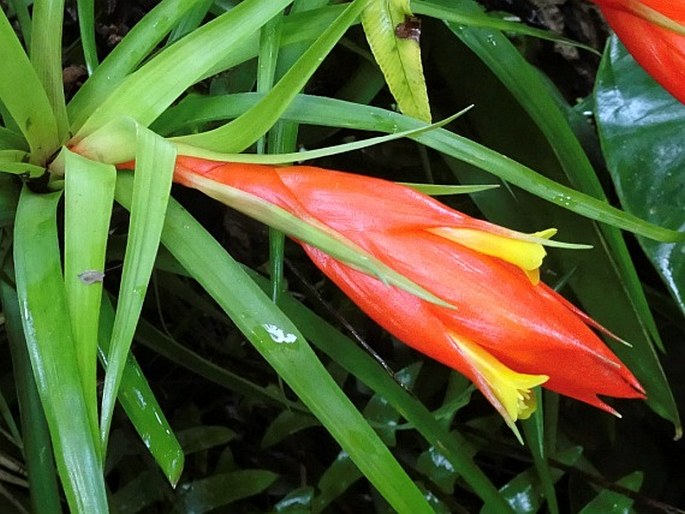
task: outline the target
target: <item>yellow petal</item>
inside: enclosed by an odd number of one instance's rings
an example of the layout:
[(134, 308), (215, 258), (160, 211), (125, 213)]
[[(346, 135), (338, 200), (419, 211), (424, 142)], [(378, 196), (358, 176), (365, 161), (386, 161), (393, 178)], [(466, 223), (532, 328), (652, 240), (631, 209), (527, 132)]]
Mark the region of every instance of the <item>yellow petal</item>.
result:
[(473, 367), (488, 385), (491, 392), (499, 402), (502, 412), (504, 418), (508, 425), (517, 433), (513, 423), (519, 419), (527, 419), (534, 412), (536, 407), (535, 396), (530, 389), (542, 384), (547, 381), (549, 377), (545, 375), (535, 375), (519, 373), (507, 367), (485, 349), (474, 343), (453, 333), (452, 338), (462, 351)]
[(539, 281), (538, 270), (546, 254), (544, 247), (538, 242), (525, 240), (525, 238), (548, 239), (556, 233), (556, 229), (549, 229), (529, 235), (521, 234), (521, 239), (515, 238), (517, 233), (512, 230), (512, 237), (503, 236), (479, 230), (448, 227), (440, 227), (429, 230), (433, 233), (469, 248), (487, 255), (499, 258), (520, 268), (527, 273), (532, 283), (536, 285)]

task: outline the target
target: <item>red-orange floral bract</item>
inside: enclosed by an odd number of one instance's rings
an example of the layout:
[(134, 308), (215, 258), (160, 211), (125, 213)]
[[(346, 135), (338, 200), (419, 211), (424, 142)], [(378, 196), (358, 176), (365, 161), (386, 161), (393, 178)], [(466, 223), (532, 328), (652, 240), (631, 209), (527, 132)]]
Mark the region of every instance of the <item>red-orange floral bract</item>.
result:
[(652, 77), (681, 102), (685, 104), (685, 37), (682, 26), (679, 32), (667, 27), (673, 24), (685, 25), (685, 0), (593, 0), (598, 4), (608, 23), (635, 59)]
[(379, 179), (303, 166), (279, 167), (217, 162), (179, 156), (174, 180), (220, 199), (217, 188), (232, 188), (257, 197), (306, 221), (313, 220), (354, 244), (450, 305), (435, 304), (350, 267), (306, 243), (302, 245), (313, 262), (377, 323), (408, 345), (458, 371), (472, 380), (513, 429), (515, 420), (529, 416), (535, 406), (531, 388), (541, 385), (610, 412), (616, 412), (596, 395), (624, 398), (643, 398), (644, 391), (630, 372), (587, 325), (602, 328), (539, 280), (537, 271), (546, 252), (540, 242), (553, 234), (554, 230), (525, 235), (466, 216), (408, 187)]

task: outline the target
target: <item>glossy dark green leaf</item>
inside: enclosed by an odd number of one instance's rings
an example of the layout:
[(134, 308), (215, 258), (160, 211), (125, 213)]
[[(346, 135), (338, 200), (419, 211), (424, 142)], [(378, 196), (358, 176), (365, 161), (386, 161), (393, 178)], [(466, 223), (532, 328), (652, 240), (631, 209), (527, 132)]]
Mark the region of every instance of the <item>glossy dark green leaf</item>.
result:
[(182, 512), (190, 514), (199, 514), (211, 511), (219, 507), (227, 505), (244, 498), (258, 494), (270, 486), (279, 476), (268, 470), (244, 470), (213, 475), (207, 478), (184, 484), (180, 488), (182, 494), (181, 498)]
[[(396, 442), (396, 433), (401, 417), (395, 408), (381, 395), (375, 394), (367, 404), (363, 412), (366, 418), (373, 423), (374, 427), (385, 443), (391, 446), (395, 446)], [(417, 362), (399, 371), (395, 375), (395, 379), (409, 391), (411, 391), (421, 370), (422, 362)]]
[(420, 455), (417, 461), (417, 468), (424, 474), (446, 494), (453, 494), (455, 481), (459, 475), (456, 469), (443, 454), (438, 451), (435, 447), (431, 447)]
[[(609, 489), (604, 489), (589, 503), (578, 513), (581, 514), (631, 514), (634, 512), (632, 508), (634, 502), (633, 499)], [(631, 491), (638, 491), (642, 484), (644, 477), (644, 473), (637, 471), (617, 481), (616, 484)]]
[(277, 416), (267, 429), (261, 443), (261, 448), (266, 448), (274, 445), (278, 443), (289, 436), (307, 428), (320, 425), (317, 419), (312, 416), (288, 410), (284, 410)]
[(226, 427), (218, 426), (203, 425), (186, 429), (178, 432), (177, 437), (182, 446), (185, 453), (189, 454), (198, 452), (226, 444), (235, 438), (237, 434), (232, 430)]
[(314, 488), (310, 486), (305, 486), (300, 488), (293, 490), (275, 505), (273, 510), (276, 512), (282, 512), (290, 514), (309, 514), (311, 511), (310, 507), (314, 493)]
[[(500, 489), (502, 495), (517, 514), (532, 514), (538, 511), (542, 505), (543, 499), (543, 492), (534, 470), (530, 470), (519, 474)], [(582, 449), (578, 447), (573, 447), (557, 454), (556, 458), (564, 464), (570, 466), (581, 456)], [(556, 482), (563, 476), (564, 472), (554, 467), (551, 471), (551, 481)], [(479, 514), (499, 514), (495, 511), (484, 507)]]
[[(623, 207), (628, 211), (644, 219), (671, 229), (685, 231), (685, 107), (662, 88), (636, 63), (614, 36), (608, 46), (597, 78), (596, 99), (596, 117), (605, 157)], [(641, 244), (680, 307), (685, 314), (685, 244), (666, 244), (640, 238)]]
[(323, 474), (318, 484), (318, 488), (320, 492), (312, 501), (312, 513), (315, 514), (321, 512), (337, 498), (343, 494), (349, 487), (362, 477), (362, 475), (352, 461), (346, 452), (341, 452)]

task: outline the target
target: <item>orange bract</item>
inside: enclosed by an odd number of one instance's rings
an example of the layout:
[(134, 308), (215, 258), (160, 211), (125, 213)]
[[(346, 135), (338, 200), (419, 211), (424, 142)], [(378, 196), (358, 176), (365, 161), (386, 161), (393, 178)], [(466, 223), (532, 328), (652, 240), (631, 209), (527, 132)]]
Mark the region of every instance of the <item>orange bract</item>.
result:
[(532, 237), (466, 216), (412, 189), (388, 181), (310, 167), (280, 167), (225, 163), (178, 157), (175, 176), (177, 182), (199, 190), (227, 186), (258, 197), (304, 220), (316, 220), (453, 307), (449, 308), (429, 302), (342, 263), (308, 244), (302, 245), (314, 263), (375, 321), (411, 347), (457, 370), (473, 381), (513, 429), (515, 419), (527, 417), (535, 407), (530, 388), (539, 385), (614, 413), (597, 395), (625, 398), (643, 398), (645, 393), (635, 378), (589, 327), (595, 323), (537, 279), (537, 270), (546, 252), (539, 242), (553, 233), (547, 230)]
[[(685, 25), (685, 0), (593, 0), (598, 4), (608, 23), (639, 64), (668, 91), (681, 102), (685, 103), (685, 35), (665, 27), (663, 21), (667, 19), (676, 24)], [(653, 14), (649, 14), (650, 9)]]

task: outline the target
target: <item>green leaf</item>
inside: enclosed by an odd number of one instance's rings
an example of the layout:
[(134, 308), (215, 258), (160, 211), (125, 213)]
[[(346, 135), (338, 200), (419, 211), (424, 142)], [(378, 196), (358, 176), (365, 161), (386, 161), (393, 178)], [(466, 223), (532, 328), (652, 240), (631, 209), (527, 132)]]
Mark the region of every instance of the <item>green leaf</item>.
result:
[[(67, 139), (69, 130), (67, 118), (62, 67), (62, 37), (64, 6), (64, 0), (35, 0), (32, 13), (32, 34), (30, 52), (30, 60), (45, 90), (57, 123), (57, 136), (61, 144)], [(43, 123), (39, 118), (35, 123)], [(20, 91), (25, 92), (21, 86)]]
[[(608, 46), (598, 74), (596, 94), (596, 117), (605, 157), (621, 203), (626, 210), (649, 221), (676, 230), (685, 231), (685, 147), (679, 128), (685, 126), (685, 107), (666, 92), (636, 63), (617, 39), (613, 37)], [(640, 238), (640, 243), (681, 309), (685, 314), (685, 244), (665, 244)]]
[[(507, 501), (516, 514), (534, 514), (539, 510), (542, 504), (544, 496), (536, 474), (533, 470), (528, 470), (516, 476), (501, 488), (502, 497)], [(579, 447), (572, 447), (563, 451), (556, 455), (557, 460), (568, 466), (572, 466), (581, 455), (583, 449)], [(561, 469), (552, 468), (550, 479), (554, 484), (565, 474)], [(479, 514), (498, 514), (498, 512), (487, 507), (484, 507)]]
[(75, 139), (79, 140), (96, 130), (109, 121), (121, 116), (130, 116), (143, 125), (147, 126), (181, 95), (186, 89), (198, 80), (227, 53), (244, 38), (254, 33), (293, 0), (246, 0), (230, 11), (204, 25), (173, 45), (165, 49), (114, 88), (111, 93), (94, 111), (76, 134)]
[(49, 427), (59, 474), (72, 512), (87, 514), (108, 511), (100, 448), (85, 407), (85, 399), (72, 335), (61, 267), (56, 224), (56, 209), (61, 193), (38, 195), (25, 188), (21, 195), (17, 212), (14, 252), (17, 286), (22, 322), (36, 382)]
[(178, 432), (177, 436), (185, 454), (190, 454), (207, 450), (219, 446), (223, 446), (237, 437), (237, 434), (232, 430), (226, 427), (218, 426), (201, 425), (196, 427), (189, 428)]
[(57, 122), (50, 103), (41, 83), (4, 12), (0, 9), (0, 46), (3, 50), (3, 68), (4, 78), (0, 82), (0, 99), (28, 142), (31, 150), (31, 162), (35, 164), (42, 164), (59, 146), (60, 142), (58, 137)]
[(542, 495), (546, 500), (550, 514), (559, 514), (559, 508), (553, 481), (552, 480), (552, 472), (548, 460), (548, 451), (545, 446), (544, 407), (542, 400), (543, 396), (541, 388), (536, 388), (533, 392), (536, 400), (537, 408), (533, 414), (529, 419), (522, 421), (522, 425), (526, 442), (527, 442), (534, 461), (534, 465), (540, 485)]
[[(0, 294), (10, 349), (21, 419), (23, 450), (31, 498), (32, 511), (36, 514), (58, 514), (62, 512), (57, 476), (48, 427), (37, 389), (23, 332), (18, 300), (16, 291), (3, 281), (0, 285)], [(14, 276), (6, 265), (5, 270), (7, 275)]]
[(98, 431), (98, 407), (96, 375), (99, 319), (106, 251), (117, 170), (113, 166), (89, 160), (65, 149), (65, 226), (64, 231), (65, 247), (64, 278), (68, 305), (73, 331), (74, 343), (89, 417), (94, 433)]
[(538, 29), (527, 25), (519, 19), (515, 21), (482, 12), (478, 13), (468, 8), (464, 9), (464, 4), (439, 5), (430, 1), (416, 0), (411, 0), (411, 7), (415, 14), (427, 15), (437, 19), (471, 27), (490, 28), (513, 34), (526, 35), (533, 37), (579, 48), (595, 54), (600, 54), (592, 47), (564, 37), (552, 31)]
[[(422, 495), (366, 422), (333, 380), (292, 322), (278, 310), (209, 234), (175, 202), (170, 201), (162, 240), (164, 244), (188, 271), (222, 307), (255, 347), (311, 410), (391, 505), (400, 512), (432, 512)], [(131, 176), (121, 175), (117, 185), (117, 199), (125, 206), (130, 205), (131, 191)]]
[(312, 499), (311, 506), (311, 513), (316, 514), (321, 512), (337, 498), (343, 495), (347, 489), (362, 477), (357, 467), (346, 452), (341, 452), (329, 467), (325, 470), (318, 483), (317, 487), (320, 493)]
[(118, 389), (125, 366), (129, 350), (141, 311), (156, 256), (171, 186), (172, 177), (176, 154), (172, 145), (147, 129), (138, 126), (137, 138), (135, 176), (129, 233), (124, 261), (117, 309), (108, 356), (108, 368), (105, 377), (101, 411), (100, 431), (103, 447), (105, 449)]
[(77, 10), (78, 14), (79, 28), (86, 67), (89, 76), (91, 76), (98, 65), (97, 46), (96, 48), (95, 34), (96, 24), (95, 26), (94, 0), (77, 0)]
[[(579, 512), (579, 514), (631, 514), (634, 512), (632, 508), (634, 500), (631, 498), (617, 492), (607, 489), (603, 489), (600, 493)], [(617, 485), (634, 492), (639, 491), (643, 481), (644, 474), (638, 471), (626, 476), (616, 482)]]
[(163, 0), (146, 14), (144, 18), (135, 24), (76, 93), (67, 106), (68, 113), (72, 131), (76, 132), (97, 107), (107, 98), (121, 81), (142, 62), (179, 20), (185, 16), (186, 12), (203, 0)]
[(211, 511), (239, 500), (261, 493), (276, 481), (278, 475), (270, 471), (257, 469), (246, 469), (244, 470), (218, 474), (182, 485), (183, 491), (180, 501), (182, 507), (179, 512), (199, 514)]
[(421, 29), (420, 24), (412, 15), (408, 0), (383, 0), (370, 2), (361, 14), (362, 25), (373, 54), (402, 113), (429, 123), (431, 116), (426, 85), (421, 58), (421, 51), (419, 41)]
[(316, 40), (270, 91), (262, 99), (259, 103), (233, 121), (219, 128), (203, 133), (189, 135), (175, 138), (175, 141), (211, 150), (225, 152), (241, 152), (250, 146), (270, 128), (271, 128), (296, 95), (302, 90), (309, 79), (318, 68), (321, 62), (354, 22), (366, 4), (368, 0), (354, 0), (343, 12)]
[(304, 429), (320, 425), (317, 419), (309, 415), (295, 412), (288, 410), (284, 410), (277, 416), (267, 429), (260, 444), (261, 448), (266, 448), (277, 444), (286, 438)]
[[(185, 461), (184, 453), (161, 408), (134, 356), (129, 352), (122, 376), (117, 398), (142, 441), (159, 466), (172, 487), (176, 486), (183, 470)], [(100, 339), (99, 355), (106, 370), (108, 364), (109, 347), (115, 316), (115, 312), (108, 297), (104, 297), (100, 317)]]

